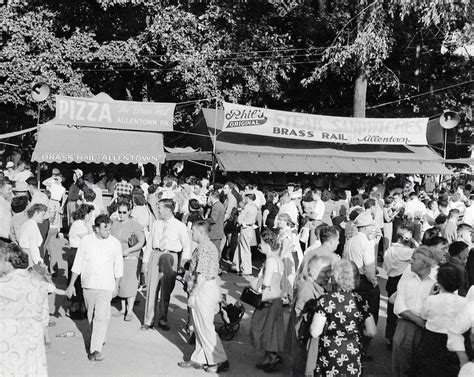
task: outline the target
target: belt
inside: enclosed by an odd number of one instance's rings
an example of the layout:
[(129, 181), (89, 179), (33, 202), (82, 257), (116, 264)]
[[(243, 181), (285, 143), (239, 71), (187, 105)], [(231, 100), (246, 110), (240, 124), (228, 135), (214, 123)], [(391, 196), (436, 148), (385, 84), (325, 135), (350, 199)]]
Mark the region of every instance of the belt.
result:
[(165, 250), (164, 250), (157, 248), (153, 248), (153, 251), (165, 252), (165, 253), (169, 252), (174, 253), (180, 253), (181, 251)]
[(137, 260), (140, 258), (137, 256), (128, 256), (123, 258), (125, 260)]

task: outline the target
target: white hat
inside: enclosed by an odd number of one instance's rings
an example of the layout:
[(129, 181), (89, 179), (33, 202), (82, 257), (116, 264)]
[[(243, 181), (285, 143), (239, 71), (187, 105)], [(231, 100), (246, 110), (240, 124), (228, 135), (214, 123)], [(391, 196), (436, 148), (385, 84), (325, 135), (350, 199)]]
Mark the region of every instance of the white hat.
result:
[(9, 168), (10, 168), (14, 167), (14, 163), (12, 161), (8, 161), (6, 165), (7, 170)]
[(363, 212), (355, 219), (354, 224), (357, 227), (364, 227), (372, 225), (376, 224), (375, 223), (372, 217), (369, 213), (365, 213)]
[(78, 178), (81, 178), (83, 175), (83, 171), (80, 169), (76, 169), (72, 171), (76, 174), (77, 179)]

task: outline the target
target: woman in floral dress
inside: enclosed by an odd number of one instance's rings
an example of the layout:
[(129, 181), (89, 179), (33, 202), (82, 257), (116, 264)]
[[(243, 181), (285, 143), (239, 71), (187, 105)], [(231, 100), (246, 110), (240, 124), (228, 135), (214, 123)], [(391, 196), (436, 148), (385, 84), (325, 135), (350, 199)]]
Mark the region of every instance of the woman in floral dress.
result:
[(330, 377), (335, 376), (361, 376), (361, 335), (372, 337), (376, 335), (376, 327), (375, 322), (369, 311), (367, 302), (354, 292), (358, 285), (359, 279), (359, 272), (353, 261), (341, 260), (333, 267), (333, 279), (337, 288), (335, 292), (322, 295), (318, 301), (317, 309), (311, 327), (311, 334), (313, 338), (320, 337), (320, 343), (317, 370), (318, 375)]

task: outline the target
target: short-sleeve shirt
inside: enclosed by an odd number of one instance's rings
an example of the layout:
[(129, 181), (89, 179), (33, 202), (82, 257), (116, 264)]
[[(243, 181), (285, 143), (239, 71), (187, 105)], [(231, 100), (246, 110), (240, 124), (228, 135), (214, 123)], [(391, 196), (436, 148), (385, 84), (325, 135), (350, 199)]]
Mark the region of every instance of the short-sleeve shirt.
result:
[[(111, 230), (111, 235), (118, 239), (120, 242), (122, 247), (122, 251), (129, 248), (128, 241), (132, 234), (134, 234), (138, 237), (139, 234), (143, 232), (141, 225), (136, 221), (132, 219), (129, 219), (123, 222), (117, 221), (113, 222)], [(136, 251), (134, 254), (138, 255), (140, 251)]]
[(192, 256), (190, 267), (190, 271), (194, 279), (197, 279), (197, 275), (200, 274), (207, 280), (215, 279), (218, 275), (219, 265), (219, 254), (217, 249), (210, 239), (206, 239), (199, 243), (197, 247)]
[(130, 183), (121, 181), (122, 182), (120, 182), (116, 184), (114, 192), (115, 192), (116, 196), (125, 195), (131, 195), (132, 191), (133, 191), (133, 187)]

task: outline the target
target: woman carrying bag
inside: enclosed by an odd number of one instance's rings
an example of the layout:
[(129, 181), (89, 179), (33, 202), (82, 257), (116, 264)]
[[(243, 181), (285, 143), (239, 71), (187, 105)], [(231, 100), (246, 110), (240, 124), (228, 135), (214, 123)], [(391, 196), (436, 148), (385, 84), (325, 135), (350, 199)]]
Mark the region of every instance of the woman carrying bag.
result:
[(251, 328), (250, 332), (252, 344), (256, 349), (265, 351), (265, 356), (262, 362), (256, 365), (256, 368), (262, 369), (266, 372), (272, 372), (277, 370), (282, 364), (282, 358), (278, 355), (283, 352), (284, 346), (285, 331), (283, 320), (283, 309), (281, 297), (281, 282), (283, 274), (283, 263), (278, 255), (280, 250), (277, 236), (272, 231), (267, 231), (262, 234), (261, 245), (261, 252), (266, 255), (266, 260), (259, 274), (255, 289), (256, 291), (261, 292), (261, 303), (255, 310), (251, 320)]

